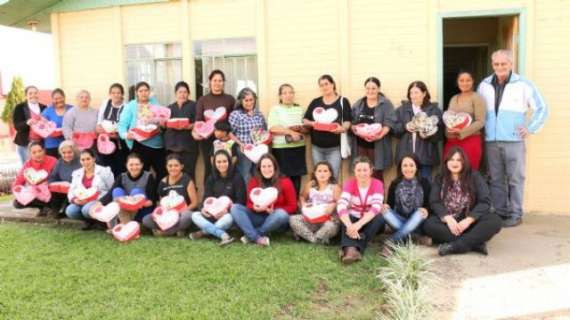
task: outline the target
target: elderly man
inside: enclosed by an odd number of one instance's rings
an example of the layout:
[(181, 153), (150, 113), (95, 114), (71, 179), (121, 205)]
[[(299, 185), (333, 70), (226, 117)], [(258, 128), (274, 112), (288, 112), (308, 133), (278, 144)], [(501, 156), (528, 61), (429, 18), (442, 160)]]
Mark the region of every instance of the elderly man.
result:
[[(541, 95), (532, 83), (512, 71), (513, 65), (512, 51), (508, 50), (497, 50), (491, 56), (494, 74), (484, 79), (479, 86), (478, 92), (486, 101), (487, 109), (485, 133), (486, 147), (486, 153), (491, 181), (490, 182), (492, 202), (496, 212), (503, 219), (503, 227), (515, 227), (522, 223), (523, 208), (522, 207), (525, 175), (525, 159), (526, 155), (525, 138), (530, 134), (534, 134), (542, 128), (548, 115), (548, 109)], [(527, 120), (527, 113), (532, 109), (532, 116)]]

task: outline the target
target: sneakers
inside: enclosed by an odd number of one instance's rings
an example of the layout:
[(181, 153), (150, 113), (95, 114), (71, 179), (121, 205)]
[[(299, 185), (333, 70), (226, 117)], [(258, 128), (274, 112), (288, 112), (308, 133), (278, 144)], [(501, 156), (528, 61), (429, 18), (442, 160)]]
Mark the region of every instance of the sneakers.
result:
[(519, 226), (520, 225), (522, 224), (522, 218), (518, 217), (513, 217), (503, 220), (502, 225), (502, 226), (506, 228)]
[(440, 245), (438, 249), (439, 256), (443, 256), (453, 254), (460, 254), (472, 251), (461, 242), (459, 241), (453, 241), (455, 242), (445, 243)]
[(245, 235), (241, 237), (240, 240), (243, 244), (247, 244), (251, 242), (249, 240)]
[(233, 242), (235, 239), (226, 233), (224, 233), (220, 242), (219, 241), (219, 245), (220, 247), (225, 246)]
[(269, 247), (270, 245), (270, 241), (268, 237), (264, 236), (261, 237), (260, 237), (256, 240), (256, 244), (263, 247)]
[(189, 238), (192, 240), (197, 240), (206, 236), (206, 233), (202, 231), (197, 231), (189, 234)]
[(345, 247), (343, 251), (343, 256), (342, 254), (341, 262), (345, 265), (349, 265), (355, 262), (362, 260), (362, 256), (359, 250), (355, 247)]

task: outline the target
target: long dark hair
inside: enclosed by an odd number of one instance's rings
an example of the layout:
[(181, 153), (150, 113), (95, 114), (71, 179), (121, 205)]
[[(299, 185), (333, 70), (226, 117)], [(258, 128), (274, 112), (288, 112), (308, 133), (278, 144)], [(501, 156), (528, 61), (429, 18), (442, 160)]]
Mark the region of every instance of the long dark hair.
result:
[(213, 156), (212, 162), (212, 175), (214, 179), (218, 179), (222, 178), (220, 173), (215, 164), (216, 158), (219, 156), (223, 156), (227, 158), (228, 164), (227, 178), (232, 178), (234, 173), (234, 167), (232, 162), (232, 158), (228, 152), (229, 151), (221, 149), (216, 151)]
[(475, 198), (475, 189), (472, 172), (473, 172), (470, 165), (469, 160), (465, 152), (462, 147), (456, 146), (452, 146), (449, 150), (445, 155), (442, 165), (441, 172), (442, 170), (442, 185), (443, 199), (446, 195), (453, 186), (452, 174), (448, 168), (447, 164), (455, 154), (459, 154), (461, 159), (462, 165), (462, 169), (459, 175), (459, 182), (461, 186), (463, 192), (469, 197), (470, 205), (473, 205)]
[(424, 108), (430, 104), (430, 102), (431, 96), (425, 83), (421, 81), (413, 81), (408, 87), (407, 94), (407, 98), (410, 102), (411, 104), (410, 90), (414, 87), (418, 88), (421, 91), (426, 94), (422, 102), (422, 103), (421, 107)]
[(318, 167), (322, 165), (327, 167), (329, 171), (331, 174), (330, 178), (329, 176), (328, 184), (334, 184), (338, 183), (334, 175), (334, 171), (331, 164), (328, 161), (324, 160), (325, 161), (320, 161), (315, 164), (312, 171), (310, 179), (312, 187), (318, 187), (318, 182), (315, 173)]
[(411, 159), (415, 164), (417, 170), (414, 178), (419, 181), (420, 179), (420, 163), (418, 158), (415, 154), (411, 153), (407, 153), (400, 159), (397, 165), (397, 175), (396, 179), (392, 182), (392, 184), (396, 184), (400, 182), (404, 179), (404, 176), (402, 170), (402, 165), (405, 159)]
[[(279, 166), (275, 157), (268, 153), (262, 156), (256, 166), (254, 178), (257, 181), (258, 185), (263, 186), (267, 184), (280, 190), (279, 185), (279, 180), (281, 176)], [(264, 178), (261, 172), (261, 164), (264, 159), (269, 159), (272, 163), (274, 167), (274, 176), (269, 179)]]
[(338, 94), (337, 91), (336, 83), (331, 75), (327, 74), (323, 74), (325, 75), (321, 75), (318, 79), (318, 83), (319, 85), (321, 81), (325, 80), (329, 82), (333, 85), (333, 90), (335, 94)]

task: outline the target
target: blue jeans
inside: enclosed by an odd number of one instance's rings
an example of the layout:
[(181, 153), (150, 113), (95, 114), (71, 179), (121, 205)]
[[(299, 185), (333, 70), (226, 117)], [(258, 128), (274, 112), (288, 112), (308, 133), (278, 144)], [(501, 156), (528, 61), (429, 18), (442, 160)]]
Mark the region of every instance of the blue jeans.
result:
[(384, 219), (396, 232), (389, 238), (395, 242), (399, 242), (405, 239), (408, 235), (414, 231), (420, 226), (423, 221), (423, 219), (419, 210), (414, 211), (412, 215), (406, 219), (406, 218), (400, 215), (390, 208), (386, 213), (383, 214)]
[(289, 215), (284, 209), (275, 209), (271, 214), (254, 212), (244, 205), (238, 204), (234, 204), (231, 209), (231, 215), (238, 226), (250, 241), (255, 241), (259, 238), (267, 235), (273, 231), (281, 230), (285, 230), (289, 223)]
[(24, 162), (25, 163), (28, 158), (28, 148), (25, 146), (21, 146), (17, 145), (16, 148), (16, 150), (23, 166)]
[(222, 235), (226, 234), (226, 230), (230, 228), (233, 223), (233, 219), (230, 213), (224, 215), (213, 223), (201, 214), (201, 212), (194, 212), (192, 215), (192, 222), (199, 228), (203, 231), (211, 235), (221, 239)]
[(70, 219), (85, 220), (91, 219), (89, 212), (91, 208), (98, 201), (91, 201), (82, 206), (75, 204), (69, 204), (66, 209), (65, 213)]
[(248, 157), (239, 150), (238, 149), (237, 155), (238, 159), (237, 168), (239, 173), (243, 178), (245, 182), (246, 186), (247, 185), (253, 173), (256, 164), (251, 161)]
[(341, 156), (340, 147), (324, 148), (319, 147), (312, 144), (312, 156), (313, 164), (322, 161), (326, 161), (330, 163), (332, 167), (334, 172), (334, 176), (338, 179), (341, 165), (342, 161)]

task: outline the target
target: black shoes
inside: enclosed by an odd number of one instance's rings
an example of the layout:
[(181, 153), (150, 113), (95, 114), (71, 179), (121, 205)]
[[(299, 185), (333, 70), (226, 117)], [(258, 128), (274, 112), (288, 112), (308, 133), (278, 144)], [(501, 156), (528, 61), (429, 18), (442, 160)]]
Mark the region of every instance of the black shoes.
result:
[(489, 255), (488, 254), (487, 246), (486, 243), (482, 243), (482, 244), (477, 245), (473, 247), (472, 246), (472, 251), (475, 252), (479, 253), (485, 256)]

